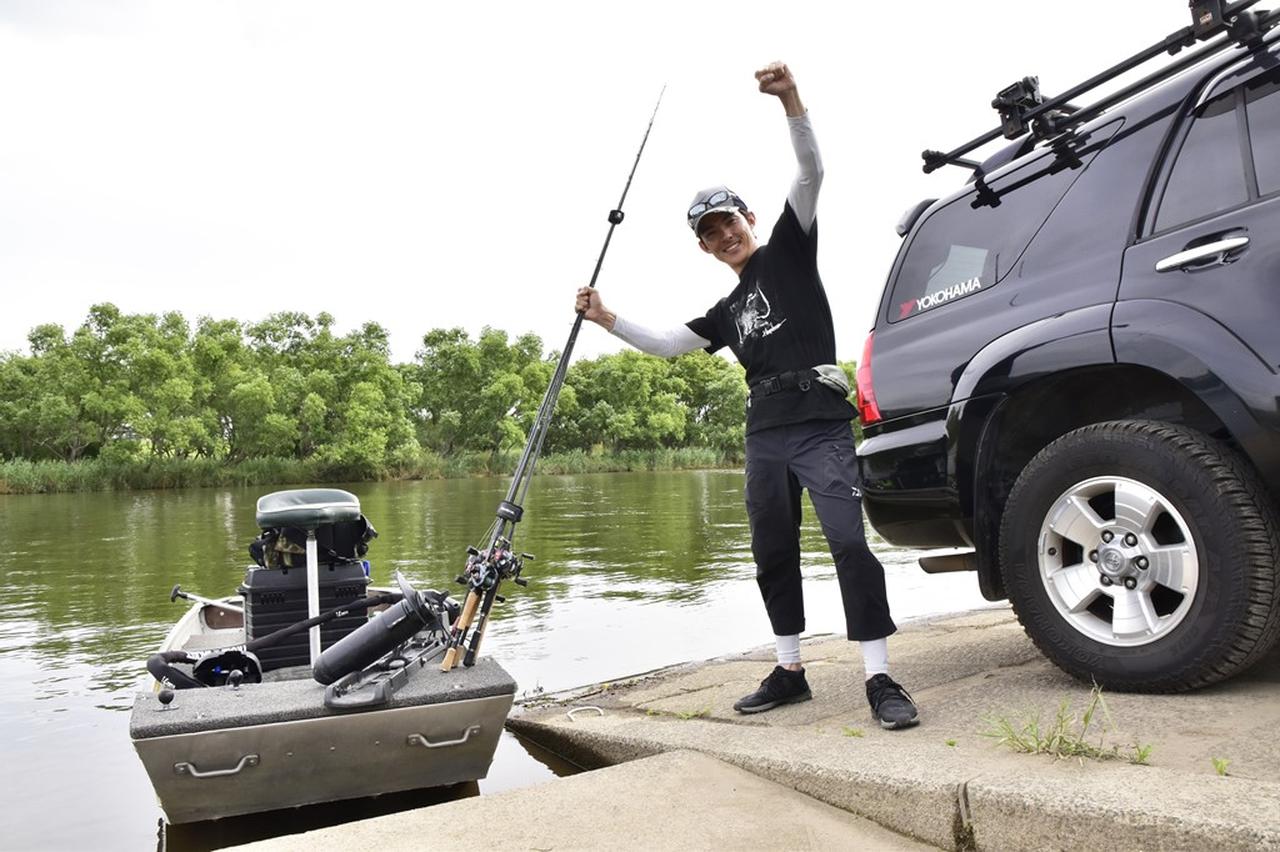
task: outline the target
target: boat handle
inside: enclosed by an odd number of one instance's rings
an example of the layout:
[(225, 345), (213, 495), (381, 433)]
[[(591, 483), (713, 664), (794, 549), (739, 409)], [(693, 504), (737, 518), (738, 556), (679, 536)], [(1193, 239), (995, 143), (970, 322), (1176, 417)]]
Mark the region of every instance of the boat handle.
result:
[(1164, 272), (1182, 268), (1190, 264), (1218, 256), (1218, 263), (1225, 263), (1230, 261), (1226, 254), (1246, 247), (1251, 242), (1247, 236), (1237, 236), (1220, 240), (1204, 245), (1185, 250), (1160, 260), (1156, 264), (1155, 268), (1157, 272)]
[(179, 762), (174, 765), (174, 772), (179, 775), (189, 775), (195, 778), (207, 778), (228, 776), (237, 774), (247, 767), (252, 767), (258, 765), (260, 761), (259, 754), (247, 754), (240, 759), (236, 766), (226, 769), (202, 771), (192, 763), (186, 762)]
[(480, 733), (481, 725), (473, 725), (464, 730), (459, 738), (455, 739), (432, 742), (425, 735), (417, 733), (411, 734), (406, 738), (406, 744), (410, 746), (422, 746), (428, 748), (438, 748), (464, 744), (469, 740), (472, 735)]

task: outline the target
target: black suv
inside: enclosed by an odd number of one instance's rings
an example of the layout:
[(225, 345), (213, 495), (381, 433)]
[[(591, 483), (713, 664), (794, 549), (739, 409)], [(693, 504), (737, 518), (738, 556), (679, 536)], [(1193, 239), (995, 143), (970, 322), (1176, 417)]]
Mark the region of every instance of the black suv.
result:
[(992, 601), (1007, 597), (1036, 646), (1066, 672), (1110, 688), (1173, 692), (1217, 682), (1257, 662), (1280, 638), (1280, 45), (1277, 13), (1246, 12), (1244, 1), (1169, 37), (1150, 56), (1218, 36), (1194, 54), (1090, 109), (1043, 100), (1029, 77), (997, 97), (1006, 137), (1025, 136), (983, 163), (926, 151), (927, 170), (948, 163), (969, 166), (975, 174), (955, 195), (916, 206), (898, 226), (904, 236), (858, 368), (858, 398), (865, 438), (859, 450), (867, 516), (891, 544), (962, 551), (921, 560), (926, 571), (975, 569), (983, 595)]

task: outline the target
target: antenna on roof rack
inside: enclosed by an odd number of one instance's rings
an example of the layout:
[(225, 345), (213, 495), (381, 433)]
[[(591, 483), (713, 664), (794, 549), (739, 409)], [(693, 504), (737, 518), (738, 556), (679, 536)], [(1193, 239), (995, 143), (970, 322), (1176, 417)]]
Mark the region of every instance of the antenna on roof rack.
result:
[[(1158, 84), (1219, 51), (1238, 45), (1255, 50), (1261, 43), (1263, 34), (1280, 20), (1280, 10), (1252, 12), (1246, 10), (1259, 0), (1240, 0), (1232, 4), (1217, 0), (1189, 0), (1193, 24), (1171, 34), (1164, 39), (1056, 97), (1046, 100), (1040, 92), (1038, 77), (1026, 77), (1000, 91), (991, 104), (1000, 114), (1001, 126), (949, 152), (927, 150), (922, 153), (925, 173), (929, 173), (945, 165), (957, 165), (980, 172), (980, 163), (963, 156), (975, 149), (1000, 137), (1015, 139), (1029, 131), (1033, 139), (1045, 139), (1063, 132), (1098, 115), (1118, 102)], [(1226, 38), (1165, 67), (1112, 95), (1083, 109), (1072, 105), (1071, 100), (1163, 53), (1176, 54), (1184, 48), (1225, 33)]]

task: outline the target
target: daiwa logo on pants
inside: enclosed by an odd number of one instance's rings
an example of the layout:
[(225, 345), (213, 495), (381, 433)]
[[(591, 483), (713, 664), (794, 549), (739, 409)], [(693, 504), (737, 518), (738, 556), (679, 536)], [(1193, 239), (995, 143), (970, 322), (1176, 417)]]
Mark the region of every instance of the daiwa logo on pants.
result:
[(905, 318), (915, 312), (924, 311), (939, 305), (980, 290), (982, 285), (979, 277), (974, 278), (924, 296), (901, 303), (899, 319)]

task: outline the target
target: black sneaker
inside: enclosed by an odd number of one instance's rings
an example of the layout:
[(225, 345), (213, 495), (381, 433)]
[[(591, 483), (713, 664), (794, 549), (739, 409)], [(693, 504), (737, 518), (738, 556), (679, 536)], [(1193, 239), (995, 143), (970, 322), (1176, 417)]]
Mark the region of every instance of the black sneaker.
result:
[(919, 721), (916, 707), (909, 694), (886, 674), (881, 673), (874, 676), (866, 682), (866, 692), (873, 714), (884, 729), (898, 729), (916, 725)]
[(754, 713), (766, 711), (782, 704), (809, 700), (812, 696), (803, 670), (793, 672), (779, 665), (762, 681), (759, 689), (736, 702), (733, 706), (736, 711), (743, 713)]

